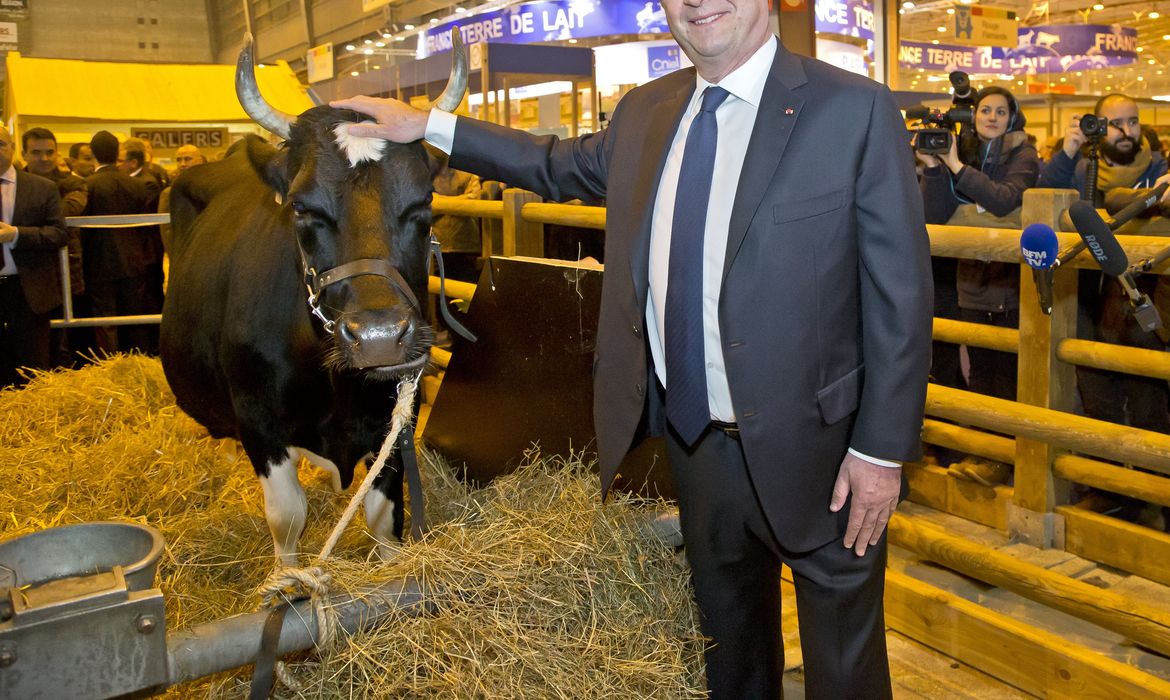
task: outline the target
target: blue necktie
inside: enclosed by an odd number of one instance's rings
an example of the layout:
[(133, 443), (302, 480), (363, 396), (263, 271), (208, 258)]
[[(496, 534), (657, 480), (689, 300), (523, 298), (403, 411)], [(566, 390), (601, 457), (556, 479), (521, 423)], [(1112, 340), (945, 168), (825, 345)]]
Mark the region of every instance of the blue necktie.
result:
[(664, 320), (665, 331), (666, 395), (667, 418), (686, 445), (693, 445), (710, 422), (704, 353), (703, 298), (704, 234), (715, 159), (718, 130), (715, 111), (729, 94), (725, 89), (711, 85), (703, 92), (701, 109), (691, 123), (680, 169), (673, 216)]

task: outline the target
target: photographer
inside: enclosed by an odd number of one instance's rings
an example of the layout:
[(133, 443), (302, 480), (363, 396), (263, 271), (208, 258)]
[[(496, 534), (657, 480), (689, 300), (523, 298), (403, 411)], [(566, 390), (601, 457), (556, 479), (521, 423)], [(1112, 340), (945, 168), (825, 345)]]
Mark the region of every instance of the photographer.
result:
[[(1100, 98), (1094, 109), (1094, 115), (1104, 120), (1103, 133), (1099, 137), (1100, 160), (1096, 191), (1095, 206), (1118, 210), (1143, 195), (1136, 190), (1153, 187), (1157, 179), (1166, 174), (1168, 169), (1167, 162), (1161, 154), (1143, 146), (1143, 136), (1137, 103), (1130, 97), (1119, 94), (1111, 94)], [(1063, 146), (1042, 170), (1037, 186), (1048, 188), (1065, 188), (1078, 190), (1083, 198), (1087, 197), (1088, 159), (1082, 152), (1089, 140), (1082, 127), (1083, 116), (1074, 114), (1065, 132)]]
[[(974, 129), (965, 128), (945, 154), (935, 155), (916, 151), (917, 158), (926, 166), (920, 183), (927, 223), (977, 224), (967, 217), (989, 214), (995, 217), (1009, 216), (1021, 206), (1023, 191), (1035, 185), (1040, 169), (1040, 161), (1023, 128), (1026, 121), (1013, 95), (1003, 88), (990, 86), (976, 94), (973, 117)], [(955, 267), (959, 320), (1015, 328), (1019, 321), (1019, 268), (1017, 264), (961, 259)], [(971, 390), (1001, 398), (1015, 399), (1017, 367), (1015, 354), (969, 347), (969, 386)], [(989, 484), (1003, 481), (1008, 474), (1005, 465), (977, 462), (965, 465), (961, 472), (977, 481)]]
[[(1099, 137), (1100, 158), (1096, 204), (1114, 212), (1147, 194), (1149, 188), (1167, 179), (1167, 162), (1160, 154), (1145, 147), (1137, 104), (1132, 98), (1117, 93), (1100, 98), (1093, 112), (1105, 120), (1105, 134)], [(1165, 381), (1093, 368), (1077, 367), (1078, 386), (1086, 416), (1164, 433), (1170, 433), (1170, 394)], [(1143, 331), (1134, 320), (1128, 298), (1120, 286), (1094, 271), (1083, 271), (1078, 280), (1078, 337), (1145, 349), (1166, 350), (1165, 338)], [(1064, 151), (1056, 154), (1041, 176), (1040, 186), (1075, 188), (1085, 195), (1087, 180), (1087, 158), (1080, 154), (1081, 146), (1088, 142), (1079, 118), (1075, 117), (1066, 132)], [(1161, 276), (1147, 275), (1137, 279), (1138, 290), (1156, 299), (1163, 296), (1165, 282)], [(1153, 215), (1167, 209), (1167, 197), (1146, 212)]]

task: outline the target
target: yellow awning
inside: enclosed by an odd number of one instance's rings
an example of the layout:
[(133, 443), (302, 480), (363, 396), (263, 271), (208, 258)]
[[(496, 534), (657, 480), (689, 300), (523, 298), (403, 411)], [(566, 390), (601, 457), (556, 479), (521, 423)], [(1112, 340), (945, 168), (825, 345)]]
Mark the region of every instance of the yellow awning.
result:
[[(33, 58), (25, 57), (14, 51), (7, 54), (7, 89), (5, 114), (7, 118), (51, 117), (140, 122), (215, 122), (248, 120), (235, 95), (233, 65), (146, 64)], [(262, 94), (275, 108), (296, 115), (314, 105), (286, 62), (281, 61), (257, 69), (257, 80)]]

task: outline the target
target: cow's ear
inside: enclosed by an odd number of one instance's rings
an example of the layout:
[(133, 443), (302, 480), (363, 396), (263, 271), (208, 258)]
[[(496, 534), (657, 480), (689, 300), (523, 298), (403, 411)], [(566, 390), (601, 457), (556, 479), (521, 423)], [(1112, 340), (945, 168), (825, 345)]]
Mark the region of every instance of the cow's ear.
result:
[(286, 175), (286, 168), (287, 152), (278, 149), (257, 136), (248, 135), (246, 147), (248, 158), (260, 178), (279, 194), (283, 199), (287, 194), (289, 185)]
[(449, 157), (446, 153), (432, 146), (424, 141), (423, 145), (425, 149), (430, 169), (431, 178), (432, 182), (434, 179), (448, 163)]

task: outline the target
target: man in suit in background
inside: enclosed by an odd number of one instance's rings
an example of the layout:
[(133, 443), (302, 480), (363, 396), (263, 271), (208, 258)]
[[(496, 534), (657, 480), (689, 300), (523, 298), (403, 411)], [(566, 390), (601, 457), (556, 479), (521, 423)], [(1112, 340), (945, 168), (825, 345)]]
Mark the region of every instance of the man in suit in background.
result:
[[(161, 256), (158, 239), (142, 229), (112, 228), (108, 229), (92, 228), (87, 230), (83, 240), (83, 257), (87, 291), (94, 316), (98, 317), (158, 313), (154, 302), (157, 295), (151, 295), (152, 266)], [(153, 213), (148, 207), (152, 196), (141, 183), (118, 169), (119, 144), (115, 136), (104, 130), (93, 135), (90, 145), (98, 164), (97, 170), (86, 179), (90, 194), (85, 215), (107, 215)], [(137, 349), (147, 352), (151, 347), (151, 327), (141, 326), (100, 327), (95, 330), (97, 350), (107, 353)]]
[(888, 90), (874, 82), (787, 51), (772, 34), (766, 0), (663, 0), (672, 34), (697, 67), (660, 78), (623, 96), (606, 130), (574, 139), (535, 136), (470, 119), (418, 111), (395, 101), (362, 97), (331, 103), (373, 116), (378, 123), (350, 126), (350, 134), (408, 142), (422, 137), (451, 155), (451, 166), (529, 189), (555, 200), (607, 198), (606, 262), (595, 363), (594, 414), (604, 495), (626, 453), (647, 433), (665, 435), (703, 632), (713, 640), (706, 653), (708, 685), (714, 698), (779, 698), (783, 666), (779, 581), (782, 561), (794, 572), (808, 698), (888, 698), (891, 694), (882, 609), (887, 522), (901, 495), (901, 462), (919, 458), (931, 339), (930, 250), (904, 122)]
[[(63, 219), (82, 215), (88, 203), (88, 189), (84, 179), (60, 168), (60, 155), (55, 134), (46, 128), (34, 127), (22, 133), (22, 156), (26, 163), (25, 171), (47, 178), (56, 184), (61, 200), (61, 212)], [(77, 228), (68, 228), (68, 247), (70, 288), (75, 315), (84, 316), (88, 313), (82, 310), (84, 303), (84, 278), (82, 256), (81, 230)], [(77, 358), (70, 348), (87, 346), (93, 330), (86, 328), (75, 328), (52, 331), (52, 366), (57, 367), (72, 367), (76, 365)]]
[(47, 179), (13, 168), (15, 145), (7, 129), (0, 127), (0, 243), (3, 249), (3, 263), (0, 269), (0, 386), (24, 384), (17, 368), (25, 367), (47, 370), (50, 366), (50, 315), (62, 303), (59, 249), (67, 243), (68, 235), (61, 213), (61, 201), (55, 184)]

